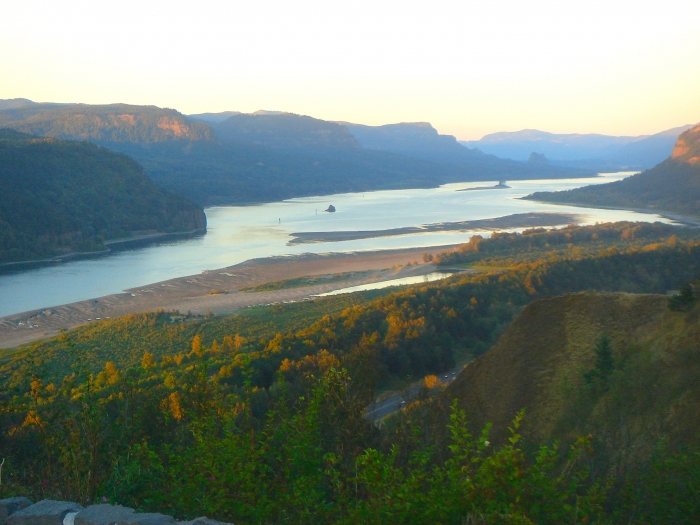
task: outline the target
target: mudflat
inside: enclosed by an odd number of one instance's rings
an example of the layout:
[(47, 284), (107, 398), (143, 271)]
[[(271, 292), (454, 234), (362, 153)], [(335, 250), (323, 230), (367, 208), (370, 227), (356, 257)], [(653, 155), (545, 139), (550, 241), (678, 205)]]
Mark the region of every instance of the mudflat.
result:
[[(20, 313), (0, 318), (0, 348), (10, 348), (55, 335), (63, 329), (69, 329), (88, 323), (138, 312), (158, 310), (189, 312), (201, 314), (209, 312), (217, 314), (233, 313), (245, 307), (274, 303), (304, 300), (318, 294), (350, 286), (430, 273), (436, 266), (422, 262), (423, 252), (438, 253), (454, 248), (454, 246), (438, 246), (406, 249), (343, 253), (311, 254), (254, 259), (233, 266), (151, 284), (114, 294), (68, 304)], [(241, 290), (262, 284), (307, 276), (344, 274), (351, 272), (363, 272), (357, 275), (350, 274), (340, 279), (335, 278), (327, 282), (317, 278), (311, 285), (256, 292)]]
[(379, 230), (350, 231), (308, 232), (291, 233), (293, 238), (286, 245), (325, 242), (334, 242), (404, 235), (420, 233), (429, 233), (445, 231), (456, 231), (479, 230), (491, 231), (509, 228), (546, 227), (557, 226), (581, 222), (582, 217), (578, 214), (555, 212), (530, 212), (494, 218), (429, 224), (417, 227), (407, 227)]

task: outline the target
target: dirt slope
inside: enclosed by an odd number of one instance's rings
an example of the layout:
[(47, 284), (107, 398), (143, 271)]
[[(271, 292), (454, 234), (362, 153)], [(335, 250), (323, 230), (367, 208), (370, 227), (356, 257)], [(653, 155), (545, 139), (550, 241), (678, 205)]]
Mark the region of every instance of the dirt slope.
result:
[[(553, 438), (566, 438), (567, 434), (594, 431), (612, 436), (614, 426), (624, 419), (627, 434), (638, 433), (648, 444), (653, 436), (672, 435), (681, 438), (697, 431), (700, 403), (700, 352), (698, 346), (700, 327), (697, 309), (688, 313), (668, 311), (666, 296), (584, 292), (540, 300), (528, 305), (494, 347), (467, 367), (444, 392), (443, 403), (456, 397), (477, 429), (490, 421), (494, 426), (493, 439), (502, 440), (513, 417), (519, 409), (527, 409), (522, 432), (529, 438), (540, 442)], [(595, 345), (603, 335), (610, 339), (617, 370), (598, 394), (590, 394), (583, 374), (594, 368), (596, 360)]]

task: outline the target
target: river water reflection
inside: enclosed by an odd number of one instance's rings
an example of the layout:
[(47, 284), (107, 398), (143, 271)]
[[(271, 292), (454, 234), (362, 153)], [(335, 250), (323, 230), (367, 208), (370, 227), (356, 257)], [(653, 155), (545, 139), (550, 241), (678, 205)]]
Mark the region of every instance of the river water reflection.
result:
[[(0, 276), (0, 316), (87, 299), (173, 278), (232, 265), (254, 258), (311, 252), (316, 253), (386, 249), (444, 245), (465, 242), (478, 231), (427, 233), (350, 241), (286, 246), (292, 232), (374, 230), (497, 217), (518, 213), (549, 211), (581, 214), (585, 223), (627, 220), (672, 222), (655, 215), (619, 210), (605, 210), (552, 205), (518, 199), (535, 191), (553, 191), (618, 180), (632, 173), (617, 173), (589, 179), (542, 180), (508, 182), (510, 189), (491, 189), (480, 191), (456, 191), (464, 188), (493, 185), (489, 182), (448, 184), (437, 188), (370, 192), (303, 198), (251, 206), (217, 207), (206, 209), (209, 227), (206, 236), (176, 240), (118, 252), (95, 259), (74, 261)], [(331, 203), (337, 208), (336, 214), (323, 212)]]
[(353, 286), (319, 294), (314, 297), (324, 297), (350, 293), (361, 291), (376, 290), (396, 286), (402, 286), (414, 284), (428, 283), (444, 279), (454, 274), (454, 272), (434, 272), (427, 274), (407, 277)]

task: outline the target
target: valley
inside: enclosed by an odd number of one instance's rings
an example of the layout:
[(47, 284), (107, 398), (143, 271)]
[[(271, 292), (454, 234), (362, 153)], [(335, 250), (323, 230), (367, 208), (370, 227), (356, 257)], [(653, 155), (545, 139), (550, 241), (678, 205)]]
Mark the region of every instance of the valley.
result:
[(4, 2), (0, 22), (0, 484), (0, 525), (698, 525), (700, 521), (700, 126), (699, 3), (572, 2), (394, 2), (358, 1), (170, 2), (131, 0), (116, 2)]
[[(378, 283), (411, 276), (425, 275), (435, 270), (435, 266), (422, 263), (422, 253), (448, 248), (444, 246), (380, 251), (302, 255), (249, 260), (237, 265), (131, 288), (122, 292), (62, 305), (0, 317), (0, 348), (11, 348), (56, 335), (61, 331), (103, 320), (146, 311), (189, 312), (195, 315), (229, 315), (249, 307), (313, 300), (316, 295), (350, 286), (368, 283)], [(283, 279), (297, 279), (304, 276), (332, 276), (346, 273), (343, 279), (321, 279), (314, 285), (253, 292), (247, 289)], [(358, 271), (358, 276), (346, 275)]]

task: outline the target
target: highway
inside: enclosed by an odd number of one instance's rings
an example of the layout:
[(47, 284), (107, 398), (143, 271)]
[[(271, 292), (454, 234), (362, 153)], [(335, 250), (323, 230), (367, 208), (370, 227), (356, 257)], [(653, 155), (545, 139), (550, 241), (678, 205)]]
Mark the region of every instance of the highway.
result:
[[(401, 409), (417, 395), (420, 390), (422, 382), (413, 387), (405, 394), (397, 394), (379, 402), (375, 402), (366, 408), (366, 419), (369, 421), (377, 421)], [(444, 375), (439, 378), (444, 385), (451, 383), (462, 368)]]

